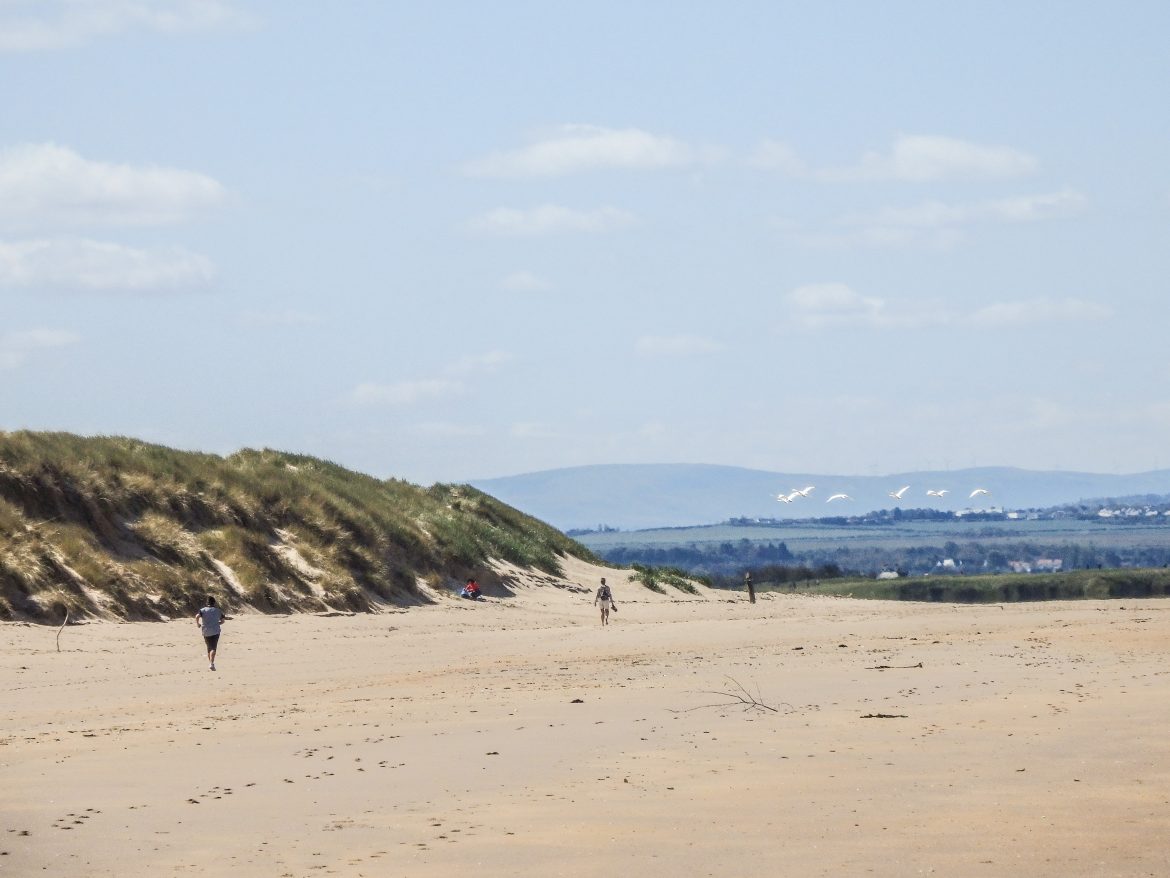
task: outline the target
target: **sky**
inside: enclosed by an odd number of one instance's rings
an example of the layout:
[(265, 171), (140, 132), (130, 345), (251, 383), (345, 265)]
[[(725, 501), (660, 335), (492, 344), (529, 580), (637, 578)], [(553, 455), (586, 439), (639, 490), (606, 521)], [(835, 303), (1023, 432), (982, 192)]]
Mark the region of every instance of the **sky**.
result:
[(370, 474), (430, 485), (596, 463), (716, 463), (776, 471), (866, 475), (987, 465), (1125, 473), (1170, 467), (1170, 115), (1168, 109), (1170, 5), (1163, 2), (608, 2), (310, 2), (303, 0), (0, 0), (0, 427), (123, 436), (219, 454), (260, 446), (323, 457)]

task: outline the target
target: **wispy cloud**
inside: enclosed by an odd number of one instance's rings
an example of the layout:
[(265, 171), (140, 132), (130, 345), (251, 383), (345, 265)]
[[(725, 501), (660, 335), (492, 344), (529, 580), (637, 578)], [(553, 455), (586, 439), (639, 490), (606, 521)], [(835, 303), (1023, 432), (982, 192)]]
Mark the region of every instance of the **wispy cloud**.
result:
[(844, 283), (819, 283), (804, 285), (796, 288), (787, 295), (786, 300), (791, 312), (798, 321), (808, 328), (818, 328), (831, 325), (860, 324), (875, 326), (891, 325), (884, 299), (860, 295)]
[(563, 125), (549, 136), (518, 149), (495, 153), (464, 165), (464, 172), (472, 176), (513, 178), (559, 176), (600, 169), (653, 169), (683, 167), (701, 160), (701, 152), (676, 139), (651, 133), (635, 128), (617, 129), (588, 125)]
[(681, 334), (669, 336), (644, 336), (638, 339), (635, 345), (635, 350), (639, 355), (647, 357), (687, 357), (714, 353), (723, 349), (723, 345), (710, 339), (689, 335)]
[(485, 428), (479, 425), (454, 422), (436, 421), (432, 422), (422, 422), (410, 425), (404, 428), (407, 432), (425, 439), (444, 440), (483, 437), (486, 433)]
[(789, 221), (775, 223), (778, 230), (788, 239), (803, 246), (832, 248), (853, 247), (891, 248), (896, 247), (918, 247), (936, 249), (950, 249), (967, 239), (971, 227), (983, 225), (1033, 223), (1070, 218), (1084, 213), (1089, 203), (1083, 193), (1067, 188), (1054, 192), (1022, 195), (974, 202), (954, 203), (933, 200), (907, 206), (888, 207), (872, 212), (847, 214), (834, 220), (831, 228), (809, 231)]
[(955, 180), (1004, 179), (1032, 173), (1039, 164), (1034, 157), (1012, 147), (981, 144), (941, 135), (904, 135), (897, 138), (887, 152), (867, 151), (856, 164), (839, 167), (812, 167), (784, 142), (768, 140), (760, 144), (749, 159), (749, 164), (759, 168), (777, 170), (790, 175), (826, 182), (897, 181), (921, 183)]
[(865, 226), (871, 228), (937, 228), (982, 222), (1005, 223), (1034, 222), (1072, 216), (1083, 212), (1089, 200), (1081, 193), (1067, 188), (1056, 192), (1026, 195), (969, 203), (950, 204), (939, 201), (929, 201), (906, 207), (889, 207), (870, 215), (853, 215), (841, 218), (842, 224)]
[(513, 360), (513, 355), (505, 351), (495, 350), (483, 354), (475, 355), (466, 355), (455, 360), (446, 366), (445, 372), (452, 375), (473, 374), (480, 374), (494, 371)]
[(427, 401), (448, 398), (461, 394), (465, 389), (462, 383), (454, 380), (442, 378), (399, 381), (388, 384), (366, 383), (359, 384), (346, 397), (350, 403), (361, 406), (407, 406)]
[(226, 191), (220, 183), (205, 175), (180, 169), (108, 163), (87, 159), (68, 148), (51, 143), (19, 145), (0, 152), (0, 227), (15, 229), (67, 228), (120, 225), (154, 225), (178, 222), (226, 201)]
[(509, 430), (509, 435), (515, 439), (526, 440), (539, 440), (559, 438), (561, 434), (551, 425), (541, 422), (519, 422), (513, 424)]
[(407, 407), (428, 402), (445, 400), (458, 397), (468, 392), (468, 382), (496, 371), (514, 359), (509, 352), (494, 350), (481, 354), (465, 355), (446, 364), (438, 375), (386, 383), (366, 382), (358, 385), (345, 396), (345, 401), (352, 405), (367, 406)]
[(844, 283), (823, 283), (800, 286), (784, 296), (790, 317), (801, 327), (814, 330), (830, 327), (860, 326), (878, 329), (902, 329), (947, 326), (981, 328), (1036, 327), (1057, 323), (1087, 322), (1105, 320), (1113, 316), (1112, 310), (1106, 306), (1074, 298), (1056, 299), (1038, 298), (996, 303), (968, 311), (944, 307), (934, 303), (914, 303), (861, 295)]
[(821, 171), (820, 175), (827, 180), (895, 180), (915, 182), (929, 182), (960, 179), (997, 179), (1021, 176), (1033, 172), (1038, 164), (1035, 158), (1011, 147), (984, 145), (945, 136), (914, 135), (898, 137), (888, 153), (867, 152), (856, 166)]
[(552, 284), (543, 278), (527, 270), (519, 270), (508, 275), (500, 281), (501, 288), (512, 292), (545, 292), (552, 289)]
[(37, 352), (70, 346), (80, 341), (80, 336), (72, 331), (37, 329), (33, 330), (0, 333), (0, 369), (11, 369), (22, 365)]
[(292, 310), (273, 309), (268, 311), (252, 310), (244, 312), (239, 316), (240, 324), (250, 327), (270, 328), (291, 327), (301, 327), (314, 325), (320, 322), (319, 318), (313, 314)]
[(206, 257), (180, 248), (140, 249), (113, 243), (70, 238), (0, 242), (0, 287), (36, 289), (41, 288), (78, 292), (123, 292), (138, 293), (180, 290), (207, 285), (215, 276), (214, 266)]
[(469, 225), (472, 230), (483, 233), (510, 236), (536, 236), (560, 233), (593, 233), (604, 232), (631, 226), (635, 221), (635, 217), (627, 211), (611, 207), (603, 207), (591, 210), (579, 210), (557, 205), (548, 204), (529, 209), (498, 208), (472, 220)]
[(67, 49), (87, 44), (97, 39), (140, 30), (172, 34), (252, 25), (254, 18), (235, 4), (218, 0), (5, 0), (0, 6), (0, 52), (25, 52)]
[(748, 159), (748, 165), (764, 170), (778, 171), (794, 177), (802, 177), (809, 176), (811, 172), (807, 164), (790, 145), (779, 141), (767, 140), (760, 143)]
[(978, 326), (992, 327), (1033, 326), (1048, 323), (1081, 322), (1105, 320), (1113, 316), (1113, 310), (1107, 306), (1078, 299), (1054, 299), (1041, 298), (1022, 301), (997, 303), (980, 308), (970, 315), (970, 322)]

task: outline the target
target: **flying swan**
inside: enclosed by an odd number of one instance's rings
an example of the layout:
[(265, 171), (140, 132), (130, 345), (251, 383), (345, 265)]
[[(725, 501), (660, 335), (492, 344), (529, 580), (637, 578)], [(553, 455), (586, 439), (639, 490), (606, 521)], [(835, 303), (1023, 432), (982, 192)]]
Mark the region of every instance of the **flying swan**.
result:
[(889, 492), (888, 496), (896, 500), (901, 500), (905, 492), (909, 489), (909, 485), (903, 487), (897, 491), (893, 491)]

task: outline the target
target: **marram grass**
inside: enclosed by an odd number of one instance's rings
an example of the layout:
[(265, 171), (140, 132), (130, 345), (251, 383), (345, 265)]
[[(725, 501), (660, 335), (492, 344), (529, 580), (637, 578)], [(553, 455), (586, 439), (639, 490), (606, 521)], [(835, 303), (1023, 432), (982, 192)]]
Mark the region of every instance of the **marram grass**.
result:
[(343, 609), (358, 611), (425, 600), (419, 580), (440, 591), (472, 575), (490, 584), (489, 562), (496, 559), (557, 574), (562, 555), (597, 560), (587, 549), (554, 529), (466, 485), (439, 485), (427, 489), (398, 479), (380, 480), (320, 459), (268, 450), (245, 450), (227, 457), (176, 450), (124, 437), (87, 438), (65, 433), (0, 432), (0, 618), (59, 622), (68, 608), (71, 618), (163, 619), (192, 614), (207, 593), (233, 609), (285, 612)]

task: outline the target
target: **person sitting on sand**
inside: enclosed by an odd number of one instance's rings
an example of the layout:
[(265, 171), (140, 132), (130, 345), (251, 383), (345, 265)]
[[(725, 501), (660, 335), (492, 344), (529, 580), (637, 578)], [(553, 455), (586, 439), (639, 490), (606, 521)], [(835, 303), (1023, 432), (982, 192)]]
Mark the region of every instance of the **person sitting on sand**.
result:
[(210, 671), (216, 671), (215, 662), (218, 642), (221, 631), (221, 624), (229, 618), (217, 607), (214, 597), (208, 596), (206, 600), (206, 605), (197, 612), (195, 619), (196, 624), (200, 625), (207, 649)]
[(601, 584), (595, 596), (595, 606), (600, 604), (601, 622), (602, 625), (607, 625), (609, 620), (609, 615), (612, 608), (616, 612), (616, 603), (613, 599), (612, 592), (604, 577), (601, 580)]
[(461, 591), (460, 596), (466, 598), (473, 600), (479, 600), (481, 593), (478, 584), (474, 578), (468, 578), (467, 582)]

